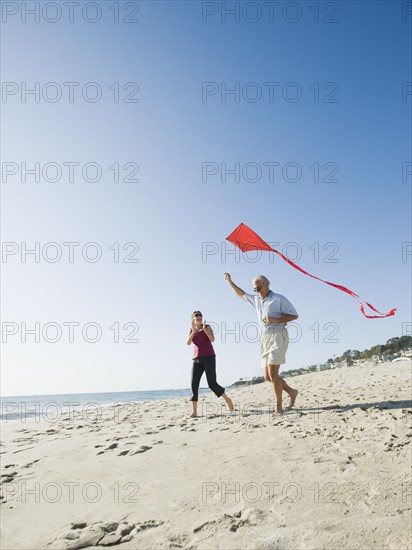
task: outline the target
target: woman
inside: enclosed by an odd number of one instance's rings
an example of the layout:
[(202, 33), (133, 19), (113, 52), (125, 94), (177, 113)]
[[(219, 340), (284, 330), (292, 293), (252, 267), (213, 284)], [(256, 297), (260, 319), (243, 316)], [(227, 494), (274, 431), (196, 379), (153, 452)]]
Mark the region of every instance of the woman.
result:
[(202, 321), (202, 315), (200, 311), (194, 311), (192, 315), (192, 323), (187, 340), (187, 345), (193, 344), (194, 348), (193, 353), (193, 362), (191, 380), (192, 397), (191, 398), (193, 411), (190, 417), (197, 417), (197, 413), (198, 391), (201, 378), (205, 371), (209, 388), (214, 392), (217, 397), (223, 397), (230, 411), (235, 410), (231, 400), (227, 395), (224, 388), (219, 385), (216, 380), (216, 357), (212, 344), (215, 338), (211, 326)]

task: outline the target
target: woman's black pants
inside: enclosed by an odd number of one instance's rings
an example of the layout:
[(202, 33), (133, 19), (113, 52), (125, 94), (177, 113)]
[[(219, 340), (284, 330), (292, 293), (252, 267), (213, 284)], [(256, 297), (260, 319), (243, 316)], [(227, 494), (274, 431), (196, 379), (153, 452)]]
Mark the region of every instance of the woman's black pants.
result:
[(207, 383), (209, 387), (215, 394), (218, 397), (222, 396), (225, 391), (225, 389), (217, 383), (216, 376), (216, 356), (204, 356), (202, 357), (198, 357), (193, 360), (193, 363), (191, 377), (191, 386), (192, 394), (191, 401), (198, 401), (198, 391), (201, 378), (204, 372), (206, 372)]

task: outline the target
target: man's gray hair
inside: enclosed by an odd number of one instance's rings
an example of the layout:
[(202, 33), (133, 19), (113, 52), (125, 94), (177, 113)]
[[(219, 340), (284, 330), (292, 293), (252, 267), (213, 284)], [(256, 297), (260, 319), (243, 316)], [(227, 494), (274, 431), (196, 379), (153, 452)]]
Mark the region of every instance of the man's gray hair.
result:
[(270, 285), (270, 282), (266, 276), (262, 275), (256, 275), (253, 280), (255, 281), (259, 281), (267, 284)]

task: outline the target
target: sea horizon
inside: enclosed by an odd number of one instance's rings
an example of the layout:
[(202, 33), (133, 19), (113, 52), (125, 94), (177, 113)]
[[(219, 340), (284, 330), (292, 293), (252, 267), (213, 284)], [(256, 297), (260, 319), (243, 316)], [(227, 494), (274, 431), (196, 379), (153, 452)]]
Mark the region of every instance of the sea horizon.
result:
[[(189, 403), (190, 388), (182, 388), (183, 389), (150, 390), (111, 392), (93, 392), (46, 394), (20, 395), (0, 396), (1, 411), (0, 416), (0, 422), (37, 420), (44, 419), (55, 422), (64, 414), (72, 412), (86, 411), (87, 416), (101, 407), (106, 407), (118, 405), (130, 405), (136, 403), (140, 404), (153, 401), (187, 397)], [(199, 387), (199, 394), (210, 393), (211, 389)]]

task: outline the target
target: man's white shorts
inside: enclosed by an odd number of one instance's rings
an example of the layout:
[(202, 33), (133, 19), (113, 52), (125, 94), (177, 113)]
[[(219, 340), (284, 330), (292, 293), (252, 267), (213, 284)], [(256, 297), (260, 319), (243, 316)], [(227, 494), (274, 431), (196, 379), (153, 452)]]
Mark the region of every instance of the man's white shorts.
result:
[(289, 342), (287, 327), (280, 328), (282, 329), (265, 332), (261, 335), (260, 344), (260, 348), (262, 367), (264, 367), (269, 364), (279, 365), (286, 363), (286, 353)]

